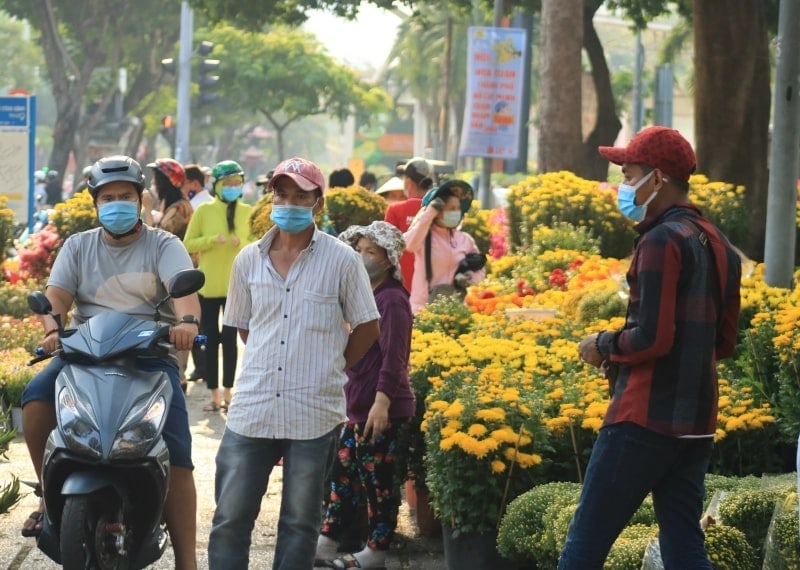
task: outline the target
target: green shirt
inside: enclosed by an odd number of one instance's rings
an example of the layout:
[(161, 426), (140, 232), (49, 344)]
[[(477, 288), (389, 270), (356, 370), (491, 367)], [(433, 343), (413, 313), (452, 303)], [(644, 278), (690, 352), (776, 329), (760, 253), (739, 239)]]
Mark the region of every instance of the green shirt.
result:
[[(229, 232), (226, 215), (228, 204), (216, 198), (212, 201), (200, 204), (194, 212), (187, 228), (183, 243), (190, 254), (199, 254), (198, 268), (205, 274), (205, 285), (198, 293), (207, 298), (223, 298), (227, 296), (228, 283), (234, 259), (241, 249), (251, 241), (249, 221), (253, 208), (239, 200), (236, 205), (234, 220), (235, 232)], [(232, 242), (234, 235), (240, 240), (236, 247)], [(218, 236), (225, 236), (225, 243), (218, 243)]]

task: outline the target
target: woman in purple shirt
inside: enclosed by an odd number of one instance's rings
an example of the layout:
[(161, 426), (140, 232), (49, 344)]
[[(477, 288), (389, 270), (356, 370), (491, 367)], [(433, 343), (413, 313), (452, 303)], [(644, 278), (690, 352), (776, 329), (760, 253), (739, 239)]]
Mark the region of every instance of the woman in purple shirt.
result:
[[(408, 368), (413, 319), (408, 294), (403, 286), (399, 260), (405, 248), (402, 232), (385, 221), (377, 221), (367, 226), (351, 226), (338, 237), (352, 246), (361, 255), (372, 286), (380, 316), (380, 337), (359, 362), (347, 371), (348, 381), (345, 386), (348, 419), (341, 430), (337, 459), (332, 467), (330, 500), (323, 522), (316, 553), (317, 563), (334, 568), (383, 568), (396, 525), (400, 499), (399, 491), (394, 484), (394, 458), (399, 426), (415, 412), (415, 399), (409, 383)], [(361, 495), (366, 495), (369, 535), (362, 551), (336, 558), (339, 542), (345, 530), (355, 523)]]

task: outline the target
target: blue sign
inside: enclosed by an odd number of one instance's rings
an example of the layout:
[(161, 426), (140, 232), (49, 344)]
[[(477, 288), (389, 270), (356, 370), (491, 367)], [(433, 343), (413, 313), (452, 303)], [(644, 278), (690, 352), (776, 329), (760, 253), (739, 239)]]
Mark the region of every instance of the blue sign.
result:
[(0, 97), (0, 127), (24, 127), (28, 126), (29, 119), (28, 102), (28, 97)]

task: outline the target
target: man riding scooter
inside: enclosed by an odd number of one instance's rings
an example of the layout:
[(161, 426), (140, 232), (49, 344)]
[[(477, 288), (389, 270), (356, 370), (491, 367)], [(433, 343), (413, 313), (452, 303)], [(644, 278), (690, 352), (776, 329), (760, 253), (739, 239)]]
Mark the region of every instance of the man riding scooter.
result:
[[(73, 324), (79, 324), (105, 311), (121, 312), (143, 319), (152, 319), (159, 301), (166, 297), (170, 281), (181, 270), (192, 268), (192, 261), (179, 239), (170, 234), (143, 224), (140, 217), (145, 179), (139, 163), (129, 157), (114, 156), (101, 159), (92, 166), (88, 185), (101, 227), (75, 234), (66, 240), (54, 263), (47, 285), (46, 296), (63, 323), (71, 309)], [(175, 357), (142, 359), (137, 363), (140, 369), (166, 372), (174, 389), (163, 433), (170, 455), (169, 489), (164, 514), (175, 554), (176, 569), (196, 569), (196, 494), (192, 472), (191, 443), (185, 400), (180, 388)], [(23, 395), (23, 430), (34, 467), (41, 484), (43, 456), (48, 435), (56, 426), (54, 391), (56, 378), (66, 362), (57, 356), (27, 386)], [(173, 325), (168, 339), (179, 350), (190, 350), (198, 331), (200, 308), (197, 294), (174, 299), (160, 310), (164, 321)], [(47, 354), (58, 348), (60, 326), (52, 316), (42, 318), (45, 334), (42, 347)], [(44, 503), (25, 522), (22, 532), (24, 536), (36, 536), (41, 532)]]

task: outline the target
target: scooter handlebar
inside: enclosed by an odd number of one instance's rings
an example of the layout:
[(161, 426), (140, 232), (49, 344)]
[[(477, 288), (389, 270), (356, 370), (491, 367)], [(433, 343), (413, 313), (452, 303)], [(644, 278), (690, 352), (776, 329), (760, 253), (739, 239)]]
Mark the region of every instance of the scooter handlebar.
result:
[(34, 352), (36, 356), (28, 362), (29, 366), (48, 359), (53, 357), (61, 351), (58, 349), (52, 353), (49, 354), (45, 352), (44, 348), (40, 346), (37, 346)]

